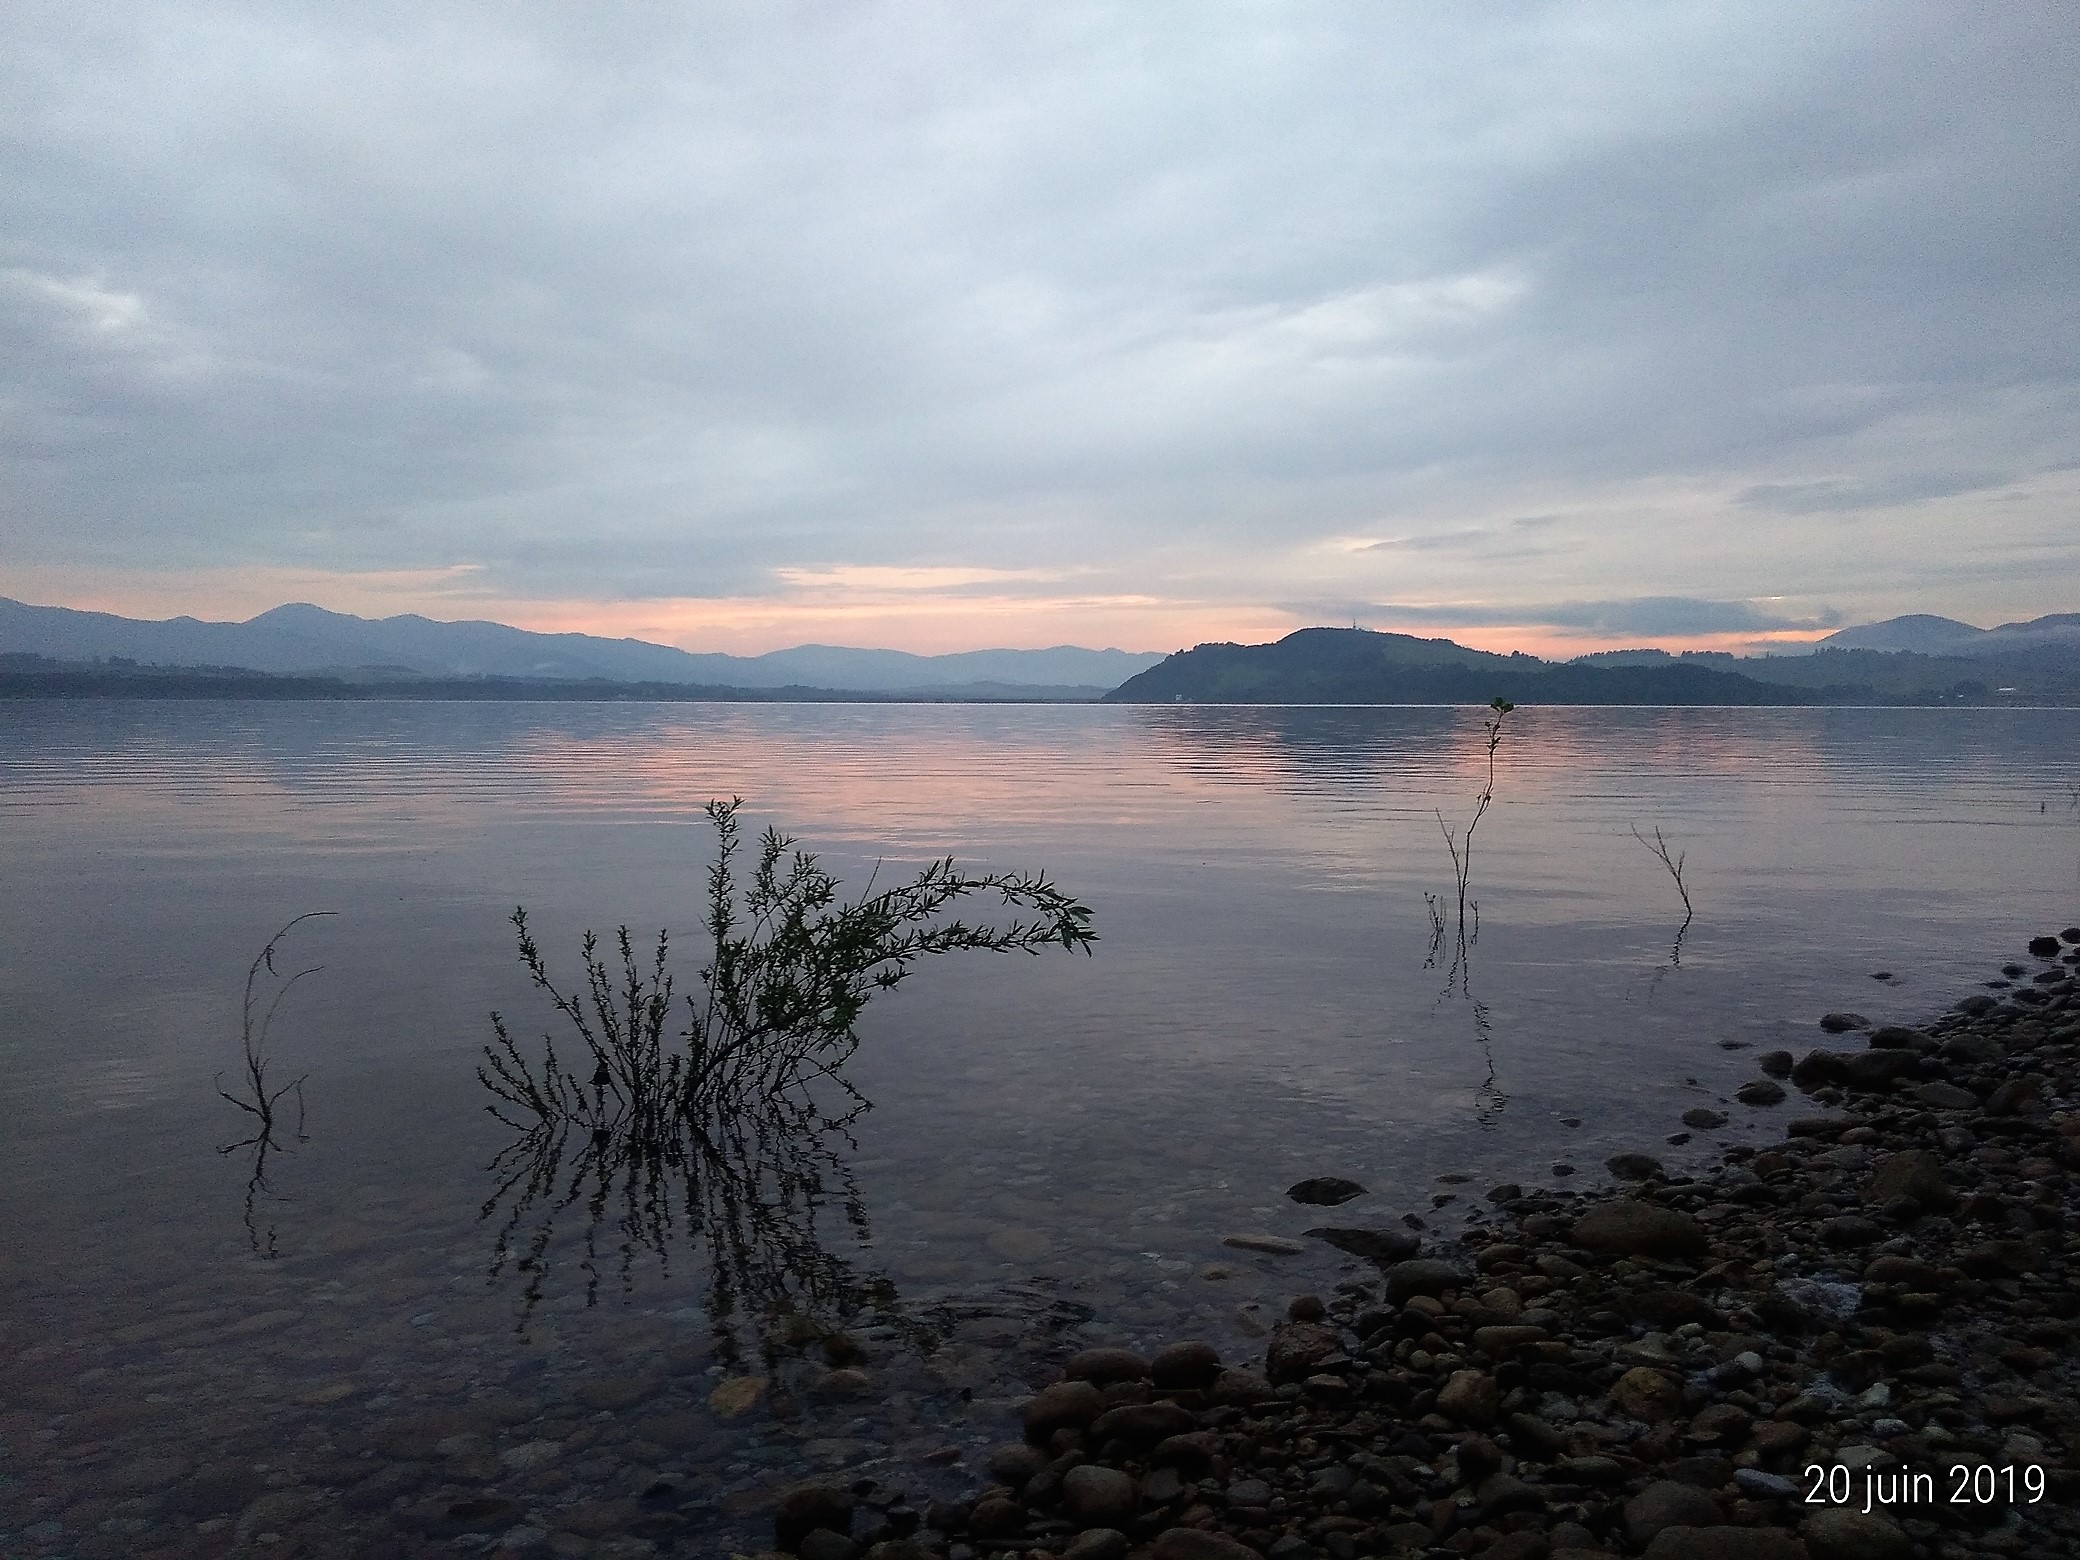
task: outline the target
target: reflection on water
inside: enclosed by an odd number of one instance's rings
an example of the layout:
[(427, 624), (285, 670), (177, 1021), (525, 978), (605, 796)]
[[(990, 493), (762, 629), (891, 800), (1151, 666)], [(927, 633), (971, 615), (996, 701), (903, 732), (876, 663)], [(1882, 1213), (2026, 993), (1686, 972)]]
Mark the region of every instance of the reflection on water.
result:
[(633, 1294), (635, 1265), (648, 1255), (661, 1279), (670, 1275), (672, 1248), (684, 1238), (701, 1256), (709, 1325), (719, 1356), (736, 1363), (749, 1345), (770, 1366), (783, 1344), (869, 1322), (902, 1327), (893, 1285), (882, 1272), (859, 1269), (824, 1238), (825, 1210), (837, 1208), (853, 1245), (864, 1253), (873, 1240), (867, 1209), (845, 1155), (858, 1146), (845, 1129), (863, 1104), (844, 1117), (828, 1117), (806, 1096), (754, 1096), (699, 1116), (673, 1110), (591, 1128), (565, 1119), (539, 1121), (500, 1151), (489, 1167), (497, 1184), (479, 1216), (500, 1219), (488, 1272), (496, 1280), (509, 1266), (526, 1276), (518, 1332), (523, 1337), (552, 1277), (557, 1219), (582, 1207), (583, 1230), (574, 1259), (591, 1307), (609, 1270)]
[[(277, 1231), (270, 1221), (262, 1235), (259, 1202), (277, 1196), (266, 1180), (269, 1156), (286, 1151), (286, 1144), (277, 1137), (277, 1111), (285, 1097), (295, 1096), (295, 1126), (284, 1132), (298, 1144), (309, 1142), (303, 1087), (307, 1073), (277, 1086), (270, 1082), (268, 1044), (280, 1006), (299, 982), (320, 972), (322, 966), (309, 966), (284, 976), (274, 964), (276, 950), (297, 926), (309, 920), (329, 918), (335, 912), (321, 911), (302, 914), (289, 921), (268, 940), (247, 970), (241, 1013), (242, 1092), (236, 1095), (223, 1089), (221, 1073), (212, 1080), (220, 1097), (250, 1117), (250, 1137), (217, 1147), (218, 1154), (228, 1156), (248, 1148), (252, 1150), (241, 1219), (254, 1252), (270, 1259), (278, 1255)], [(273, 987), (256, 992), (263, 970)], [(264, 1010), (255, 1006), (264, 994)]]

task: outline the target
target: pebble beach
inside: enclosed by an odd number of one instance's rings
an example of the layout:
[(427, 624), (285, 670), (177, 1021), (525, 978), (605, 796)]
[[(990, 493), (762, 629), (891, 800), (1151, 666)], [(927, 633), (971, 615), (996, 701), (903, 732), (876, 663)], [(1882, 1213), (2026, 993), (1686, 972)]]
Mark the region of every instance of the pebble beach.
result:
[[(803, 1484), (778, 1504), (775, 1546), (804, 1560), (1311, 1560), (1318, 1556), (1481, 1556), (1501, 1560), (1953, 1560), (1982, 1555), (2054, 1560), (2080, 1553), (2075, 1438), (2080, 1435), (2080, 1230), (2072, 1188), (2080, 1150), (2080, 927), (2031, 940), (2028, 959), (1925, 1025), (1873, 1027), (1855, 1013), (1827, 1014), (1811, 1051), (1765, 1053), (1740, 1102), (1786, 1115), (1781, 1143), (1733, 1146), (1703, 1174), (1672, 1174), (1646, 1151), (1611, 1158), (1612, 1189), (1575, 1194), (1499, 1184), (1454, 1239), (1332, 1226), (1316, 1233), (1370, 1260), (1330, 1293), (1294, 1295), (1260, 1358), (1225, 1360), (1209, 1345), (1184, 1339), (1160, 1350), (1084, 1349), (1025, 1405), (971, 1496), (916, 1506), (870, 1482)], [(1693, 1131), (1724, 1125), (1724, 1113), (1700, 1107), (1684, 1119)], [(1331, 1182), (1293, 1188), (1299, 1201), (1335, 1201)], [(1230, 1244), (1273, 1251), (1270, 1239), (1242, 1234)]]

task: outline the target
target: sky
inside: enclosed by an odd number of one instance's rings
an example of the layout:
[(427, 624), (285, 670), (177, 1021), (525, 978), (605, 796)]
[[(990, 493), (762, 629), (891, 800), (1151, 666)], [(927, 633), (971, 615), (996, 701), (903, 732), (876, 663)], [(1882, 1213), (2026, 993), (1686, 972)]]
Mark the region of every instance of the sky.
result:
[(2080, 605), (2080, 18), (2065, 1), (1709, 4), (1083, 3), (235, 4), (10, 0), (0, 36), (0, 596), (149, 617), (243, 618), (282, 602), (609, 634), (746, 654), (810, 641), (936, 652), (1073, 643), (1157, 651), (1350, 623), (1551, 655), (1618, 647), (1789, 649), (1840, 626), (1922, 611), (1989, 625)]

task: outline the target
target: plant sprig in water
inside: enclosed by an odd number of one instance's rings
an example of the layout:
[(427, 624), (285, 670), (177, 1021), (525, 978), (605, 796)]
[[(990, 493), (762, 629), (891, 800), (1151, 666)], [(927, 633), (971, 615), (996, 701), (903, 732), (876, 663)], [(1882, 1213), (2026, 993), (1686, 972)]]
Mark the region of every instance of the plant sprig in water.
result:
[[(547, 1039), (540, 1068), (529, 1065), (498, 1013), (481, 1080), (504, 1104), (486, 1107), (517, 1130), (544, 1121), (580, 1122), (597, 1132), (706, 1115), (720, 1103), (778, 1097), (827, 1079), (850, 1094), (838, 1070), (857, 1047), (856, 1021), (873, 992), (895, 987), (927, 955), (966, 949), (1037, 954), (1052, 946), (1090, 952), (1092, 912), (1039, 873), (963, 873), (950, 856), (932, 863), (908, 883), (841, 904), (838, 882), (791, 838), (767, 827), (747, 880), (739, 877), (741, 797), (705, 807), (718, 836), (718, 855), (708, 874), (706, 926), (712, 953), (699, 972), (701, 992), (684, 1000), (684, 1026), (670, 1035), (675, 989), (665, 931), (645, 962), (627, 926), (617, 929), (613, 969), (590, 931), (581, 942), (585, 989), (568, 994), (553, 982), (522, 907), (512, 915), (523, 965), (584, 1041), (591, 1069), (570, 1070)], [(960, 901), (980, 895), (1016, 912), (1006, 925), (940, 918)]]

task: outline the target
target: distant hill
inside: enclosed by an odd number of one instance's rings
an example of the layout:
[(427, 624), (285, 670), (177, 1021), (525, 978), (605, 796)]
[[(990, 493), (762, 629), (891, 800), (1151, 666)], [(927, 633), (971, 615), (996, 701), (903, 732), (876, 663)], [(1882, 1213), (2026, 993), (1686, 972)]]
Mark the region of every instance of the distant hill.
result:
[(1523, 704), (1602, 705), (1711, 705), (2080, 703), (2080, 647), (2045, 639), (1989, 655), (1939, 657), (1862, 649), (1827, 649), (1801, 656), (1739, 658), (1723, 653), (1612, 652), (1556, 664), (1523, 654), (1496, 655), (1437, 640), (1359, 630), (1320, 628), (1300, 631), (1270, 645), (1207, 644), (1171, 657), (1105, 696), (1109, 703), (1483, 703), (1498, 696)]
[(1817, 702), (1810, 692), (1688, 662), (1602, 667), (1551, 663), (1520, 653), (1507, 656), (1467, 649), (1452, 642), (1352, 629), (1317, 628), (1298, 631), (1270, 645), (1209, 644), (1173, 656), (1106, 695), (1107, 703), (1219, 702), (1232, 703), (1485, 703), (1497, 696), (1521, 703), (1614, 705), (1667, 704), (1763, 705)]
[(752, 689), (811, 686), (843, 691), (918, 692), (960, 697), (958, 690), (1006, 690), (1060, 697), (1093, 697), (1161, 659), (1160, 655), (1064, 646), (1041, 650), (986, 650), (938, 656), (808, 645), (752, 657), (692, 653), (643, 641), (571, 633), (542, 634), (484, 621), (442, 622), (411, 614), (374, 621), (302, 604), (280, 606), (242, 623), (201, 621), (189, 616), (154, 622), (0, 599), (0, 652), (23, 652), (74, 662), (125, 658), (149, 665), (237, 667), (284, 675), (385, 673), (439, 678), (490, 677), (679, 683)]
[(172, 699), (630, 702), (1090, 702), (1092, 691), (1019, 684), (961, 684), (925, 691), (840, 690), (804, 685), (750, 688), (675, 682), (585, 678), (479, 676), (438, 677), (410, 672), (279, 674), (232, 666), (146, 666), (123, 656), (100, 662), (55, 659), (27, 652), (0, 651), (0, 700), (93, 698)]
[(2055, 614), (2028, 621), (2005, 623), (1990, 630), (1940, 616), (1914, 614), (1841, 630), (1818, 641), (1816, 648), (1914, 652), (1929, 655), (1977, 657), (2044, 645), (2068, 645), (2080, 651), (2080, 614)]

